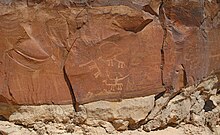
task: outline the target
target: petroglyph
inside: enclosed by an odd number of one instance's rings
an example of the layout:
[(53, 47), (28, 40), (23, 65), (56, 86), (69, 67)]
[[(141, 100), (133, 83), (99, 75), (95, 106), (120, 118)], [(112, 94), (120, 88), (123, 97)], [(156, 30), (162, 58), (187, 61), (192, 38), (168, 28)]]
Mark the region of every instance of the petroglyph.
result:
[(16, 63), (21, 66), (31, 71), (34, 71), (37, 70), (30, 67), (25, 65), (18, 61), (9, 54), (11, 53), (7, 53), (7, 56)]
[(123, 83), (118, 81), (121, 81), (128, 77), (130, 75), (127, 75), (123, 77), (120, 78), (117, 76), (114, 78), (113, 79), (109, 77), (108, 73), (107, 75), (109, 80), (114, 82), (112, 83), (108, 83), (108, 81), (107, 80), (103, 80), (103, 82), (105, 85), (110, 87), (110, 91), (117, 91), (115, 90), (120, 91), (123, 89)]
[(120, 68), (124, 68), (125, 66), (125, 62), (121, 61), (116, 58), (116, 54), (112, 59), (106, 60), (108, 62), (108, 66), (112, 66), (113, 67), (114, 66), (114, 62), (118, 62), (117, 63), (118, 66), (116, 67)]
[(102, 74), (100, 69), (97, 64), (94, 60), (92, 60), (84, 64), (79, 65), (79, 67), (83, 67), (88, 66), (88, 67), (90, 71), (94, 69), (97, 71), (93, 74), (95, 78), (97, 78), (101, 76), (101, 74)]
[(117, 57), (121, 55), (123, 53), (122, 49), (118, 47), (118, 45), (112, 42), (108, 42), (106, 43), (105, 43), (101, 45), (100, 46), (99, 48), (102, 54), (102, 56), (98, 59), (100, 59), (107, 62), (108, 64), (108, 66), (113, 67), (115, 62), (117, 63), (117, 67), (120, 68), (124, 68), (125, 66), (125, 62), (120, 60), (119, 61)]

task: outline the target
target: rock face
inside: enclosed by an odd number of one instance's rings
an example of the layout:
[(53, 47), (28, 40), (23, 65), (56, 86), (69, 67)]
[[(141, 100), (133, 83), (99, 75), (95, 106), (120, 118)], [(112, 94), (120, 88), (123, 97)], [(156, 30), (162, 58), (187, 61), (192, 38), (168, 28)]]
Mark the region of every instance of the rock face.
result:
[(94, 102), (82, 105), (80, 105), (80, 111), (76, 113), (71, 105), (50, 105), (28, 106), (22, 106), (15, 112), (9, 116), (8, 120), (0, 121), (0, 132), (11, 135), (18, 134), (24, 134), (55, 135), (59, 134), (78, 135), (106, 135), (110, 134), (121, 135), (133, 134), (148, 135), (160, 134), (177, 135), (175, 134), (184, 135), (194, 134), (197, 135), (219, 135), (220, 127), (220, 100), (219, 89), (215, 87), (219, 82), (215, 75), (204, 80), (196, 86), (192, 86), (182, 89), (180, 93), (174, 94), (165, 93), (159, 97), (153, 95), (149, 96), (130, 99), (123, 99), (119, 102), (101, 101)]
[(84, 1), (70, 0), (52, 0), (40, 1), (32, 0), (24, 1), (5, 0), (0, 2), (0, 96), (0, 102), (15, 104), (64, 104), (77, 103), (82, 104), (99, 100), (117, 100), (156, 94), (167, 89), (179, 90), (188, 85), (196, 84), (205, 77), (212, 73), (218, 72), (220, 68), (219, 41), (218, 35), (220, 31), (219, 18), (219, 1), (215, 0), (207, 0), (201, 1), (197, 0), (179, 1), (168, 0), (164, 1), (156, 0), (131, 1), (115, 0), (111, 1), (105, 0)]

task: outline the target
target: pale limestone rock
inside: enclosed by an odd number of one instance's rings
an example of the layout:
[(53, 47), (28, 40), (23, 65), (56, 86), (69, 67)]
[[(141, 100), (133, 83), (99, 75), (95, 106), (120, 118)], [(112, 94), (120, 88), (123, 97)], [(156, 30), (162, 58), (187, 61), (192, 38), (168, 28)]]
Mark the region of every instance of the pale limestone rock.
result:
[(30, 129), (31, 130), (21, 127), (23, 126), (14, 125), (14, 124), (7, 121), (0, 121), (0, 131), (2, 131), (10, 135), (36, 135), (38, 134), (34, 131)]
[(88, 126), (84, 127), (86, 128), (86, 135), (106, 135), (110, 133), (107, 133), (105, 128), (101, 127), (93, 127)]
[(198, 115), (193, 113), (191, 117), (191, 123), (192, 121), (194, 125), (199, 126), (204, 126), (205, 122), (205, 120), (204, 111), (203, 111), (201, 113), (200, 111), (200, 115), (199, 113)]
[(75, 129), (75, 125), (73, 124), (70, 124), (66, 125), (66, 126), (65, 130), (69, 133), (73, 133)]
[(157, 119), (155, 120), (151, 120), (148, 122), (146, 122), (148, 123), (144, 125), (143, 128), (144, 131), (148, 132), (152, 130), (158, 129), (161, 125), (161, 122)]
[(119, 131), (123, 131), (128, 129), (129, 121), (119, 120), (114, 120), (112, 124), (113, 124), (114, 128)]
[[(205, 102), (199, 94), (197, 97), (191, 97), (192, 100), (191, 101), (191, 106), (192, 104), (191, 110), (193, 113), (198, 114), (200, 113), (198, 112), (201, 112), (205, 104)], [(193, 98), (194, 100), (194, 102), (192, 102)]]
[(197, 88), (202, 87), (206, 89), (207, 90), (208, 90), (212, 91), (215, 84), (219, 82), (218, 81), (217, 77), (212, 77), (204, 81), (197, 86)]
[(71, 120), (76, 124), (82, 124), (86, 121), (87, 117), (87, 114), (85, 109), (84, 106), (80, 105), (80, 111), (75, 113), (74, 118)]
[(220, 125), (217, 125), (214, 129), (214, 131), (215, 135), (220, 135)]
[(220, 106), (220, 95), (214, 95), (210, 97), (210, 100), (212, 100), (215, 106)]
[(183, 130), (185, 135), (213, 135), (212, 131), (207, 127), (197, 126), (195, 126), (191, 124), (184, 124), (179, 126), (181, 127), (178, 129), (182, 129)]
[(115, 129), (112, 124), (106, 121), (100, 121), (99, 123), (101, 127), (103, 127), (106, 131), (108, 133), (114, 133), (115, 131)]
[(22, 124), (27, 126), (33, 126), (35, 122), (40, 121), (48, 122), (52, 121), (61, 122), (66, 122), (70, 119), (68, 118), (72, 116), (76, 113), (73, 110), (73, 109), (72, 105), (61, 105), (63, 106), (55, 105), (42, 105), (40, 106), (21, 106), (19, 110), (11, 115), (9, 118), (9, 121), (14, 122), (18, 124)]
[(57, 134), (62, 134), (66, 132), (65, 130), (61, 130), (57, 129), (54, 125), (46, 125), (45, 128), (46, 126), (47, 133), (52, 135)]
[(88, 125), (89, 126), (97, 127), (100, 126), (99, 123), (101, 120), (94, 120), (93, 118), (90, 118), (86, 119), (86, 120), (84, 124)]
[(74, 133), (72, 134), (80, 135), (84, 135), (82, 127), (76, 126), (75, 125)]
[(205, 112), (205, 117), (207, 126), (212, 127), (210, 128), (215, 128), (220, 122), (220, 116), (219, 118), (220, 114), (220, 107), (217, 107), (215, 108), (211, 111)]
[(166, 103), (169, 99), (168, 95), (167, 97), (161, 97), (155, 101), (155, 105), (151, 112), (150, 113), (147, 118), (147, 120), (150, 119), (154, 119), (154, 117), (158, 115), (158, 114), (161, 110), (166, 104)]
[(161, 118), (167, 121), (167, 123), (176, 123), (176, 124), (178, 123), (187, 117), (188, 114), (189, 116), (191, 104), (190, 103), (190, 99), (188, 98), (182, 97), (184, 96), (177, 95), (176, 97), (171, 100), (170, 101), (167, 106), (165, 110), (164, 110), (161, 115), (163, 117)]
[(145, 119), (145, 118), (150, 111), (151, 111), (154, 106), (154, 95), (150, 96), (143, 97), (123, 100), (120, 102), (116, 102), (100, 101), (92, 103), (85, 104), (84, 106), (86, 109), (86, 113), (87, 111), (88, 118), (99, 119), (101, 119), (107, 121), (115, 119), (129, 120), (129, 122), (133, 122), (135, 123), (141, 120)]

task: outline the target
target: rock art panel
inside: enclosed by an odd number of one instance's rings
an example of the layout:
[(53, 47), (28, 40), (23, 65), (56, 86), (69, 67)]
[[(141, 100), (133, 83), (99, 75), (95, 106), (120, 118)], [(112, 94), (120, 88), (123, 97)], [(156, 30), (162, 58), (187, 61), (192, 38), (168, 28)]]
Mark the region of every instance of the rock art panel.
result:
[[(134, 97), (134, 95), (139, 96), (147, 95), (151, 93), (157, 93), (164, 90), (162, 86), (160, 67), (160, 51), (163, 39), (163, 31), (158, 20), (151, 22), (138, 32), (131, 31), (127, 29), (135, 28), (134, 24), (126, 25), (128, 18), (134, 19), (130, 16), (124, 18), (116, 19), (120, 16), (111, 15), (108, 19), (102, 19), (106, 17), (104, 15), (99, 17), (102, 22), (101, 26), (96, 27), (100, 19), (95, 19), (95, 17), (91, 17), (88, 25), (86, 25), (80, 29), (81, 34), (86, 31), (84, 35), (77, 39), (75, 45), (77, 49), (71, 51), (66, 63), (65, 67), (74, 91), (76, 98), (79, 103), (85, 103), (98, 100), (111, 100)], [(135, 18), (142, 18), (136, 15)], [(150, 89), (154, 89), (154, 91), (150, 91)], [(145, 20), (139, 19), (143, 22)], [(114, 27), (115, 31), (112, 30)]]
[[(1, 80), (1, 94), (0, 98), (2, 102), (17, 104), (43, 104), (47, 103), (64, 104), (74, 102), (72, 98), (76, 98), (80, 104), (103, 99), (105, 100), (110, 99), (115, 100), (158, 93), (163, 90), (161, 78), (160, 65), (160, 49), (163, 38), (163, 31), (158, 19), (149, 14), (145, 14), (141, 11), (122, 4), (118, 6), (106, 7), (95, 7), (91, 9), (79, 8), (70, 8), (72, 9), (58, 7), (58, 12), (55, 7), (48, 9), (38, 10), (34, 8), (34, 4), (28, 8), (17, 8), (17, 11), (13, 10), (6, 10), (2, 13), (0, 22), (1, 30), (0, 36), (1, 50)], [(153, 93), (150, 89), (154, 89)]]
[[(2, 15), (0, 25), (1, 23), (1, 34), (0, 32), (1, 40), (1, 58), (1, 91), (1, 95), (3, 95), (3, 101), (10, 102), (16, 104), (33, 104), (56, 103), (62, 104), (65, 103), (70, 103), (71, 99), (68, 88), (64, 79), (61, 64), (62, 56), (65, 52), (64, 47), (59, 47), (50, 40), (47, 29), (46, 20), (50, 19), (42, 16), (43, 12), (36, 12), (33, 14), (30, 9), (29, 13), (33, 15), (33, 16), (29, 18), (21, 18), (25, 15), (22, 11), (18, 12), (10, 12), (9, 15)], [(60, 37), (59, 40), (63, 40)]]

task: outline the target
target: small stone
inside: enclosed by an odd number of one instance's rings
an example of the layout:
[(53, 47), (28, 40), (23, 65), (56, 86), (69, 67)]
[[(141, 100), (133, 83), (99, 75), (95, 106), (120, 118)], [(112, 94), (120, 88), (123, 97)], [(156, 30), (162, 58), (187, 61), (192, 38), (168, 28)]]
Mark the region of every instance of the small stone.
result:
[(72, 121), (76, 124), (83, 124), (86, 120), (87, 118), (87, 114), (85, 109), (84, 106), (81, 105), (80, 108), (81, 111), (77, 112), (73, 118)]
[(216, 135), (220, 135), (220, 126), (218, 125), (213, 129), (215, 134)]
[(128, 129), (129, 121), (118, 120), (114, 120), (112, 124), (116, 130), (121, 131), (127, 130)]
[(66, 126), (66, 131), (69, 133), (73, 133), (75, 129), (75, 125), (71, 124), (70, 124)]
[(203, 111), (198, 115), (193, 113), (191, 117), (191, 123), (192, 121), (194, 125), (200, 126), (204, 126), (205, 122), (204, 111)]
[(220, 106), (220, 95), (214, 95), (210, 97), (210, 100), (212, 100), (214, 105), (216, 106)]
[(148, 132), (152, 130), (154, 130), (160, 127), (161, 127), (161, 123), (160, 120), (154, 119), (156, 120), (151, 120), (148, 122), (146, 122), (148, 123), (144, 125), (143, 128), (144, 131)]
[(99, 125), (100, 127), (99, 122), (103, 120), (97, 120), (92, 118), (88, 118), (87, 120), (86, 118), (85, 124), (89, 126), (98, 127)]
[(99, 123), (101, 127), (105, 128), (106, 132), (112, 134), (110, 133), (114, 133), (115, 129), (111, 123), (104, 121), (100, 121)]

